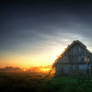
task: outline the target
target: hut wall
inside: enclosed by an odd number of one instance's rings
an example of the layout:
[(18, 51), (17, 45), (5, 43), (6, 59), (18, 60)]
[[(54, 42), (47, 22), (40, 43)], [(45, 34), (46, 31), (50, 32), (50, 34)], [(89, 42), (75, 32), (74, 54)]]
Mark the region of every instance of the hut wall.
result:
[(63, 73), (66, 74), (67, 74), (71, 73), (71, 69), (72, 65), (70, 64), (63, 64)]
[(82, 73), (86, 74), (87, 73), (88, 65), (86, 64), (80, 64), (79, 67), (79, 72)]
[(63, 65), (61, 64), (57, 64), (56, 67), (56, 75), (61, 75), (62, 73)]
[(72, 70), (71, 69), (72, 65), (70, 64), (57, 64), (56, 69), (56, 75), (68, 74), (71, 73)]

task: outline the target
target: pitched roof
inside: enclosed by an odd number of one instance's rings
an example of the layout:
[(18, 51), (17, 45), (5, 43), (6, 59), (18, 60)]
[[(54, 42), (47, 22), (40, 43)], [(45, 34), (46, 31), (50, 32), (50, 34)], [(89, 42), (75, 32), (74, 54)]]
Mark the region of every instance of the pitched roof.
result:
[(83, 43), (78, 40), (73, 41), (69, 46), (68, 44), (68, 47), (62, 52), (64, 53), (61, 53), (55, 61), (53, 65), (54, 66), (58, 61), (58, 60), (62, 58), (67, 51), (73, 47), (73, 46), (78, 45), (89, 52), (91, 54), (92, 54)]
[(77, 44), (81, 46), (82, 48), (86, 48), (86, 47), (83, 43), (78, 40), (76, 40), (72, 42), (71, 45), (68, 46), (71, 47)]
[(78, 45), (83, 48), (87, 50), (87, 48), (83, 43), (78, 40), (73, 41), (70, 45), (66, 46), (68, 47), (63, 51), (64, 52), (60, 54), (61, 57), (64, 56), (65, 53), (74, 46), (77, 45)]

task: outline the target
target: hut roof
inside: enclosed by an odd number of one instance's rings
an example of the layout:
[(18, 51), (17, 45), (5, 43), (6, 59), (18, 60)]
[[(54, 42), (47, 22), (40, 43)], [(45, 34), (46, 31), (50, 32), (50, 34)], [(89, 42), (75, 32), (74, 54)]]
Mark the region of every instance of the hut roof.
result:
[(61, 53), (55, 61), (53, 65), (53, 68), (55, 66), (59, 59), (61, 59), (69, 49), (71, 49), (73, 46), (78, 45), (84, 49), (92, 55), (92, 54), (83, 43), (78, 40), (73, 41), (69, 46), (68, 44), (68, 47), (62, 52), (64, 53)]

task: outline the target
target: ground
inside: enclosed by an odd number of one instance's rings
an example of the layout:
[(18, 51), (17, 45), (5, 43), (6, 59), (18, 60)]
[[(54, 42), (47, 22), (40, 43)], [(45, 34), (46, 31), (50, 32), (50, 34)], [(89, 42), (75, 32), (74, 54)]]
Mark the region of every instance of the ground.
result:
[(0, 92), (92, 92), (92, 78), (87, 76), (86, 77), (82, 76), (81, 77), (77, 77), (69, 76), (71, 77), (65, 76), (55, 77), (51, 77), (46, 74), (38, 73), (40, 74), (34, 73), (23, 72), (15, 73), (5, 73), (1, 72), (0, 75), (0, 90), (3, 90)]

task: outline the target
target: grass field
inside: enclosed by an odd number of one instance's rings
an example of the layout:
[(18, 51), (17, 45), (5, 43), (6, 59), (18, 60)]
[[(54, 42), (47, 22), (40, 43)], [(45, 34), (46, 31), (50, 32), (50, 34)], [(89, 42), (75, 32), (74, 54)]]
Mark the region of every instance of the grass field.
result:
[(59, 77), (51, 77), (46, 75), (48, 74), (41, 73), (37, 73), (21, 72), (0, 72), (0, 92), (92, 92), (92, 78), (84, 77), (85, 76), (79, 77), (66, 77), (68, 76), (64, 77), (65, 76)]
[(50, 80), (47, 86), (49, 87), (46, 89), (53, 90), (55, 92), (92, 92), (92, 80), (85, 77), (55, 77), (53, 78), (51, 79), (53, 80)]

